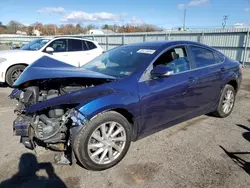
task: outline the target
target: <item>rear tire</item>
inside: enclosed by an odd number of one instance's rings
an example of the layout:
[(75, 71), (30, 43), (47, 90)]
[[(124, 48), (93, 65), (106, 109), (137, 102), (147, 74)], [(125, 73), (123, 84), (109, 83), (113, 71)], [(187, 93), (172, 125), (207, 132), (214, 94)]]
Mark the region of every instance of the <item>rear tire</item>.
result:
[(220, 97), (219, 103), (216, 111), (211, 114), (215, 116), (217, 117), (224, 118), (230, 115), (234, 107), (236, 94), (235, 90), (233, 86), (227, 84), (224, 88)]
[(18, 78), (24, 70), (27, 67), (24, 65), (16, 65), (10, 68), (9, 69), (6, 74), (6, 83), (11, 87), (13, 84)]
[[(77, 137), (74, 146), (74, 151), (76, 155), (78, 161), (86, 169), (98, 171), (107, 169), (119, 163), (123, 158), (126, 154), (130, 146), (132, 133), (131, 129), (131, 125), (124, 116), (114, 111), (108, 111), (98, 115), (94, 118), (87, 124), (83, 128)], [(115, 135), (115, 132), (119, 132), (119, 134)]]

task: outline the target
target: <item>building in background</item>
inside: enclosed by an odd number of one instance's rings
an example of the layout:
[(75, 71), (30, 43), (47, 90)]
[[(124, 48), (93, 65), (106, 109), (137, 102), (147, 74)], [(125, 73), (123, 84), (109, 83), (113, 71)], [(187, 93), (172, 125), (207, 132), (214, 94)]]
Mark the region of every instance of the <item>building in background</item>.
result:
[(116, 33), (111, 30), (101, 29), (92, 29), (86, 32), (88, 33), (85, 34), (97, 35), (101, 35), (104, 34), (102, 35), (107, 34), (114, 34)]
[(32, 31), (32, 35), (38, 36), (42, 35), (42, 32), (38, 31), (40, 30), (35, 29)]
[(17, 29), (16, 34), (19, 35), (26, 36), (27, 34), (28, 33), (18, 30)]

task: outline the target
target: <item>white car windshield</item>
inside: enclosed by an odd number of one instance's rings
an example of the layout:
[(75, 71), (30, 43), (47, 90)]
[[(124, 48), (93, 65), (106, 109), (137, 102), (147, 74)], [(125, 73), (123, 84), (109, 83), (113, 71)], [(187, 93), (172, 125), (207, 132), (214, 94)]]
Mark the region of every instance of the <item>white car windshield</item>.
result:
[(49, 39), (38, 39), (34, 40), (30, 42), (29, 43), (24, 45), (25, 46), (22, 46), (21, 50), (26, 50), (35, 51), (39, 50), (46, 44), (51, 40)]

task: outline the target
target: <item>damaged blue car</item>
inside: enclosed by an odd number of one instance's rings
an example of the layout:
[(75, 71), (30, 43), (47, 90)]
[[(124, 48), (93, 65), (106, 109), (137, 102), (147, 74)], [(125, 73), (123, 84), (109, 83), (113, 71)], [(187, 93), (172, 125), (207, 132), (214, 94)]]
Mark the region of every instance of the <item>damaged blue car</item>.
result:
[(93, 170), (104, 170), (117, 164), (126, 154), (132, 142), (173, 125), (204, 114), (212, 114), (223, 118), (229, 116), (234, 107), (236, 94), (239, 89), (241, 81), (241, 70), (239, 62), (233, 61), (215, 49), (198, 43), (185, 41), (158, 41), (125, 45), (108, 51), (78, 69), (68, 64), (46, 57), (42, 57), (27, 68), (13, 85), (14, 89), (10, 95), (11, 99), (17, 99), (18, 103), (15, 112), (17, 116), (13, 124), (14, 134), (21, 137), (21, 142), (28, 148), (32, 150), (39, 146), (56, 152), (55, 161), (60, 164), (71, 164), (77, 161), (85, 168)]

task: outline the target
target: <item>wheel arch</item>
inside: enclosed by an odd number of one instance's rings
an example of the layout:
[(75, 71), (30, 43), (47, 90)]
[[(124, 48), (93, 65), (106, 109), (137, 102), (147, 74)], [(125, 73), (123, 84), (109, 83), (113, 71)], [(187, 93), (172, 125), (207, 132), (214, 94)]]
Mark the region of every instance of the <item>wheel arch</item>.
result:
[(88, 121), (94, 118), (100, 114), (109, 111), (114, 111), (120, 114), (126, 118), (131, 125), (132, 130), (133, 134), (133, 141), (136, 136), (137, 138), (139, 127), (139, 123), (137, 119), (140, 115), (140, 109), (138, 105), (138, 101), (139, 101), (138, 97), (132, 96), (133, 95), (121, 94), (111, 94), (96, 99), (91, 101), (84, 104), (81, 104), (76, 107), (82, 114), (84, 114)]
[(133, 114), (126, 109), (124, 108), (115, 108), (111, 109), (105, 111), (107, 112), (108, 111), (114, 111), (120, 114), (126, 118), (130, 124), (132, 129), (132, 140), (135, 141), (137, 137), (138, 131), (138, 125), (136, 120)]
[(238, 86), (239, 88), (238, 83), (235, 79), (231, 79), (233, 80), (230, 80), (227, 84), (232, 86), (234, 89), (236, 93), (239, 89)]
[(109, 107), (111, 108), (106, 108), (106, 109), (95, 113), (95, 115), (92, 114), (92, 116), (89, 120), (93, 119), (94, 118), (100, 114), (111, 111), (114, 111), (120, 114), (127, 119), (127, 120), (130, 124), (132, 129), (132, 141), (135, 141), (137, 139), (138, 133), (138, 123), (135, 118), (133, 114), (127, 109), (122, 107)]
[(15, 67), (13, 66), (23, 65), (27, 67), (29, 65), (26, 63), (16, 63), (18, 64), (13, 64), (7, 68), (6, 72), (5, 73), (5, 82), (6, 80), (7, 74), (10, 68)]

